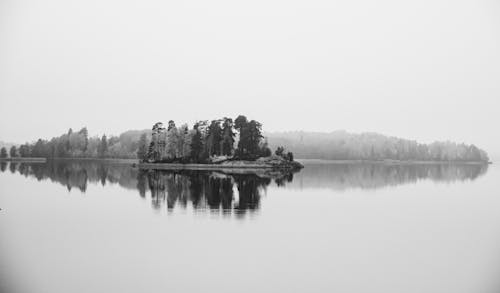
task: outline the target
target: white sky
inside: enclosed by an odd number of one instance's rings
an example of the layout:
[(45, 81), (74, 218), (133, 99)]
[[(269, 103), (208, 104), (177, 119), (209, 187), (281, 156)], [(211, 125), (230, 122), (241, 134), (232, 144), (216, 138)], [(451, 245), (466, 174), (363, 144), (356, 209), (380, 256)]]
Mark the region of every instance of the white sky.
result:
[(349, 1), (231, 0), (165, 1), (81, 0), (0, 0), (0, 141), (22, 142), (61, 134), (69, 128), (88, 127), (91, 134), (117, 134), (125, 130), (149, 128), (155, 122), (173, 119), (178, 123), (242, 114), (262, 122), (266, 131), (283, 130), (301, 130), (329, 131), (340, 129), (356, 132), (373, 131), (428, 142), (435, 140), (451, 140), (476, 144), (494, 155), (500, 154), (500, 136), (497, 129), (500, 124), (500, 4), (499, 0)]

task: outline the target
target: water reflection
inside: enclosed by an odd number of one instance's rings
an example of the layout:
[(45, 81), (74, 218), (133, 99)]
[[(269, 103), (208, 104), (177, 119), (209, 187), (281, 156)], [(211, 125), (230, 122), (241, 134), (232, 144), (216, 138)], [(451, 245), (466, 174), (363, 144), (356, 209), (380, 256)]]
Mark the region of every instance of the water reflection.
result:
[(69, 191), (76, 189), (85, 193), (89, 183), (100, 184), (104, 186), (108, 184), (116, 184), (128, 189), (136, 189), (142, 198), (150, 198), (153, 209), (160, 209), (165, 207), (170, 211), (177, 206), (185, 208), (191, 206), (196, 210), (220, 211), (226, 214), (234, 213), (240, 215), (258, 210), (261, 198), (267, 187), (273, 182), (278, 186), (283, 186), (294, 178), (292, 174), (285, 174), (264, 172), (260, 174), (229, 174), (221, 172), (194, 171), (141, 170), (125, 164), (116, 164), (93, 161), (50, 161), (46, 163), (10, 163), (10, 171), (28, 177), (33, 177), (39, 180), (49, 180), (64, 185)]
[[(212, 211), (221, 211), (225, 213), (229, 213), (234, 212), (238, 214), (242, 214), (248, 211), (252, 212), (258, 209), (262, 193), (271, 182), (273, 178), (259, 176), (255, 174), (227, 174), (216, 172), (194, 171), (184, 171), (180, 172), (150, 170), (146, 171), (139, 171), (137, 185), (140, 195), (145, 196), (147, 188), (149, 189), (154, 208), (159, 209), (166, 204), (168, 209), (173, 209), (177, 204), (185, 208), (190, 202), (195, 209), (208, 209)], [(279, 181), (283, 178), (277, 178)]]
[[(309, 164), (299, 173), (294, 174), (268, 173), (251, 174), (196, 171), (139, 170), (126, 164), (117, 164), (94, 161), (50, 161), (46, 163), (10, 163), (8, 167), (11, 173), (16, 173), (39, 180), (48, 180), (64, 185), (69, 191), (77, 189), (85, 193), (89, 184), (117, 184), (124, 188), (137, 190), (141, 198), (149, 198), (154, 209), (166, 208), (170, 211), (176, 207), (191, 207), (197, 210), (208, 210), (216, 212), (242, 214), (251, 213), (259, 209), (262, 196), (270, 185), (295, 189), (314, 188), (327, 188), (335, 190), (342, 190), (354, 188), (373, 189), (416, 182), (420, 180), (431, 180), (437, 182), (448, 182), (473, 180), (486, 173), (488, 165), (425, 164), (421, 165), (361, 164)], [(6, 172), (7, 162), (0, 162), (0, 171)]]
[(403, 165), (378, 163), (366, 164), (357, 163), (349, 164), (308, 163), (297, 177), (298, 178), (286, 186), (290, 188), (326, 188), (340, 191), (353, 188), (368, 189), (377, 189), (385, 187), (413, 183), (423, 180), (430, 180), (437, 183), (450, 183), (460, 181), (474, 180), (487, 172), (488, 168), (487, 164), (417, 164), (401, 164)]

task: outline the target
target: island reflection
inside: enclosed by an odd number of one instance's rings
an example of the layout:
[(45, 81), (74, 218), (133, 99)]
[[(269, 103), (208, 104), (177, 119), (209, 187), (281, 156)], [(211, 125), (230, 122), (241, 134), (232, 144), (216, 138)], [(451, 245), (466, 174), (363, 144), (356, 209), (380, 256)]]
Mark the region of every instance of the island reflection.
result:
[(38, 181), (47, 180), (61, 184), (69, 190), (77, 189), (85, 193), (89, 184), (117, 184), (123, 188), (137, 190), (141, 197), (150, 199), (154, 209), (166, 208), (171, 210), (178, 206), (184, 208), (191, 206), (196, 210), (220, 211), (227, 214), (232, 213), (240, 215), (253, 212), (259, 209), (261, 198), (269, 186), (284, 187), (294, 189), (323, 188), (335, 190), (343, 190), (355, 188), (366, 189), (374, 189), (416, 182), (420, 180), (431, 180), (435, 182), (448, 182), (474, 180), (487, 172), (488, 165), (458, 164), (426, 164), (418, 165), (412, 164), (402, 165), (380, 164), (307, 164), (301, 172), (284, 174), (276, 173), (271, 174), (263, 172), (259, 174), (228, 174), (221, 172), (191, 171), (141, 170), (126, 164), (116, 164), (99, 161), (50, 161), (46, 163), (12, 163), (0, 162), (0, 171), (18, 173), (27, 177), (35, 177)]

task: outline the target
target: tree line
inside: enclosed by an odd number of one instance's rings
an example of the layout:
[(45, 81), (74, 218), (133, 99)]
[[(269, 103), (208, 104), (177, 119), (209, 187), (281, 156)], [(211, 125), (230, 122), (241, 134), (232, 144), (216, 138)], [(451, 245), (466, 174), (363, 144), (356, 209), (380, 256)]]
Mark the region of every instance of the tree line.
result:
[[(254, 160), (260, 157), (269, 157), (272, 153), (262, 133), (262, 124), (255, 120), (249, 120), (246, 116), (240, 115), (234, 120), (226, 117), (210, 121), (206, 120), (196, 122), (191, 129), (186, 123), (178, 127), (173, 120), (169, 121), (166, 127), (160, 122), (155, 123), (151, 130), (132, 130), (125, 132), (118, 136), (89, 136), (87, 128), (84, 127), (78, 131), (74, 131), (70, 128), (68, 132), (48, 140), (40, 138), (36, 142), (23, 144), (18, 147), (13, 146), (8, 153), (4, 147), (0, 151), (1, 157), (35, 157), (56, 158), (137, 158), (146, 162), (158, 162), (205, 163), (216, 157), (223, 157), (233, 159)], [(275, 154), (289, 160), (293, 160), (293, 154), (281, 147), (276, 150)]]
[[(151, 129), (126, 131), (118, 136), (89, 136), (85, 127), (76, 132), (70, 129), (66, 133), (48, 140), (40, 139), (35, 142), (0, 150), (0, 157), (4, 158), (9, 157), (82, 158), (136, 158), (151, 162), (205, 162), (215, 156), (222, 156), (245, 159), (252, 159), (271, 155), (271, 149), (275, 150), (274, 154), (291, 161), (295, 157), (303, 159), (358, 160), (447, 161), (461, 162), (476, 161), (489, 162), (489, 157), (485, 151), (472, 144), (456, 143), (447, 141), (424, 144), (409, 140), (372, 133), (353, 134), (343, 131), (327, 133), (306, 132), (302, 131), (267, 133), (265, 140), (261, 123), (240, 115), (234, 120), (227, 118), (209, 121), (198, 121), (191, 128), (184, 124), (178, 128), (173, 120), (165, 127), (159, 121)], [(294, 151), (294, 154), (286, 151), (282, 146), (286, 146)]]
[(291, 132), (284, 132), (266, 133), (270, 147), (275, 147), (281, 145), (285, 145), (294, 150), (296, 156), (303, 159), (355, 160), (391, 160), (414, 161), (455, 161), (459, 162), (476, 161), (489, 162), (489, 157), (485, 151), (472, 144), (458, 143), (447, 141), (424, 144), (416, 141), (387, 136), (375, 133), (368, 133), (354, 134), (343, 131), (338, 131), (327, 133), (296, 131)]
[(7, 156), (7, 149), (2, 148), (0, 151), (0, 157), (34, 157), (57, 158), (135, 158), (138, 146), (138, 138), (143, 131), (127, 131), (118, 136), (105, 136), (107, 135), (89, 137), (87, 128), (85, 127), (78, 131), (74, 131), (70, 128), (68, 132), (48, 140), (40, 138), (35, 143), (26, 143), (19, 146), (12, 146)]

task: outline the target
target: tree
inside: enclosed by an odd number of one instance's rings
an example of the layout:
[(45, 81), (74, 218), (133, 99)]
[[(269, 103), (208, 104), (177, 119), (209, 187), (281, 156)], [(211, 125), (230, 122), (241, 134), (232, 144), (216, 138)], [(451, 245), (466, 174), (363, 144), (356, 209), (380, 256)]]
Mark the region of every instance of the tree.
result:
[(158, 122), (153, 125), (152, 130), (152, 136), (147, 156), (148, 160), (150, 160), (157, 161), (161, 159), (161, 154), (164, 153), (166, 143), (162, 134), (164, 131), (163, 123), (159, 122)]
[(175, 122), (173, 120), (169, 120), (168, 125), (167, 131), (169, 131), (174, 128), (176, 127)]
[(202, 157), (203, 149), (202, 135), (199, 129), (198, 128), (199, 124), (198, 123), (194, 125), (194, 130), (193, 128), (194, 133), (191, 140), (191, 146), (190, 144), (191, 151), (190, 155), (191, 159), (195, 162), (199, 162), (200, 161)]
[(239, 140), (237, 150), (237, 155), (240, 156), (245, 156), (247, 153), (249, 137), (248, 125), (248, 121), (246, 117), (242, 115), (239, 115), (235, 120), (234, 126), (235, 128), (239, 133)]
[(16, 146), (12, 146), (10, 149), (10, 157), (13, 158), (18, 156), (17, 150)]
[(220, 155), (221, 153), (222, 130), (220, 126), (220, 120), (213, 120), (210, 125), (208, 129), (208, 134), (206, 140), (206, 148), (209, 156), (216, 155)]
[(258, 155), (259, 151), (259, 146), (262, 138), (263, 138), (261, 130), (262, 126), (258, 121), (252, 120), (248, 123), (248, 129), (249, 133), (248, 140), (249, 138), (248, 145), (248, 150), (250, 154), (250, 155), (254, 156)]
[(192, 141), (193, 131), (190, 131), (187, 125), (182, 126), (183, 132), (182, 137), (183, 135), (182, 143), (183, 141), (182, 147), (182, 151), (181, 156), (185, 159), (189, 159), (191, 155), (191, 145)]
[(83, 141), (83, 146), (82, 151), (85, 152), (87, 151), (89, 141), (88, 136), (88, 131), (86, 127), (84, 127), (77, 133), (82, 137)]
[(234, 127), (239, 131), (241, 131), (241, 128), (248, 123), (247, 117), (243, 115), (239, 115), (235, 120), (234, 123)]
[(228, 156), (232, 154), (234, 145), (234, 140), (235, 134), (233, 131), (233, 122), (231, 118), (226, 118), (226, 117), (222, 120), (224, 120), (222, 130), (222, 134), (221, 151), (222, 155), (224, 155)]
[[(32, 156), (31, 148), (29, 144), (27, 143), (20, 146), (18, 151), (19, 151), (20, 158), (21, 157), (28, 157)], [(42, 157), (43, 156), (47, 156), (48, 154), (43, 153)], [(45, 148), (41, 151), (45, 152)]]
[[(44, 142), (42, 139), (38, 139), (38, 140), (33, 147), (32, 152), (32, 156), (35, 157), (43, 157), (45, 156), (44, 151), (44, 146), (45, 148)], [(25, 147), (22, 145), (19, 150), (20, 154), (22, 157), (25, 156)]]
[(172, 159), (173, 159), (177, 158), (179, 153), (180, 153), (178, 148), (179, 146), (179, 134), (178, 130), (175, 126), (175, 124), (171, 127), (170, 123), (169, 121), (169, 125), (170, 129), (167, 132), (166, 147), (166, 151), (165, 151), (167, 158)]
[(147, 160), (148, 151), (147, 138), (147, 134), (145, 133), (143, 133), (140, 137), (138, 149), (137, 153), (137, 157), (143, 162)]
[(8, 154), (7, 155), (7, 151), (5, 147), (2, 147), (0, 151), (0, 158), (7, 158)]
[(267, 141), (260, 146), (260, 156), (263, 157), (268, 157), (272, 155), (272, 152), (268, 145)]
[(100, 142), (98, 149), (98, 156), (102, 158), (106, 157), (107, 155), (108, 148), (108, 144), (106, 135), (103, 135)]
[(285, 150), (283, 146), (278, 146), (276, 150), (275, 151), (275, 155), (282, 157), (283, 157)]
[(248, 121), (245, 116), (240, 115), (236, 118), (235, 123), (235, 129), (239, 131), (239, 139), (237, 151), (237, 156), (243, 158), (254, 159), (260, 156), (260, 144), (263, 137), (261, 132), (262, 124), (255, 120)]
[(69, 128), (67, 135), (65, 139), (65, 151), (66, 153), (70, 153), (71, 151), (71, 147), (70, 138), (73, 133), (73, 132), (72, 128)]

